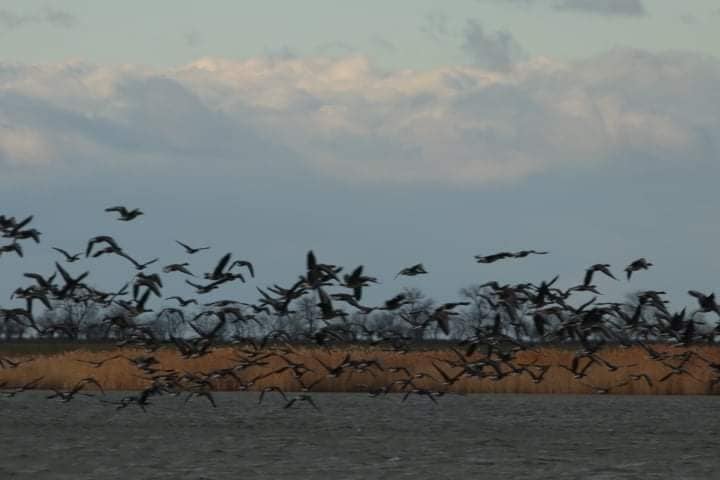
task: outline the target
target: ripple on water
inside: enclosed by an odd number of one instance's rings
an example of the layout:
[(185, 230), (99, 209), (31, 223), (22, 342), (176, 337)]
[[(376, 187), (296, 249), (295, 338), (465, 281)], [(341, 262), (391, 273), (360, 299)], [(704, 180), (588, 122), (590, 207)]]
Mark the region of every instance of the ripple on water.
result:
[(0, 430), (4, 440), (0, 455), (0, 479), (86, 479), (239, 478), (398, 478), (412, 473), (417, 478), (454, 478), (472, 473), (518, 475), (522, 478), (594, 479), (661, 478), (708, 479), (720, 470), (715, 419), (720, 402), (718, 397), (662, 397), (503, 395), (445, 396), (438, 407), (423, 398), (411, 398), (402, 403), (397, 395), (374, 399), (358, 394), (316, 394), (321, 413), (308, 406), (283, 410), (281, 401), (257, 403), (257, 394), (217, 393), (217, 410), (202, 402), (184, 404), (182, 398), (158, 398), (145, 414), (133, 407), (119, 411), (90, 397), (63, 404), (45, 400), (42, 392), (30, 392), (12, 399), (0, 399)]

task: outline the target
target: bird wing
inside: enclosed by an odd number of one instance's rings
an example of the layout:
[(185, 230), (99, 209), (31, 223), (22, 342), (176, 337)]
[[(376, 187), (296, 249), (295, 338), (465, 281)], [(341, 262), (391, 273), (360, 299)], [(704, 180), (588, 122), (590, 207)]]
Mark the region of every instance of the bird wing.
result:
[(212, 277), (217, 277), (221, 276), (231, 257), (231, 253), (226, 253), (220, 260), (216, 266), (212, 274), (214, 276)]
[(307, 269), (308, 271), (312, 271), (316, 269), (317, 267), (317, 263), (316, 258), (312, 250), (310, 250), (309, 252), (308, 250), (306, 261), (307, 265)]
[(181, 246), (189, 253), (194, 249), (192, 248), (186, 244), (177, 240), (174, 241)]
[(112, 206), (114, 207), (109, 207), (104, 210), (107, 212), (117, 212), (121, 214), (122, 215), (127, 215), (128, 211), (127, 210), (124, 206)]
[(71, 255), (66, 251), (62, 249), (56, 247), (52, 247), (54, 250), (62, 254), (67, 258), (71, 258)]

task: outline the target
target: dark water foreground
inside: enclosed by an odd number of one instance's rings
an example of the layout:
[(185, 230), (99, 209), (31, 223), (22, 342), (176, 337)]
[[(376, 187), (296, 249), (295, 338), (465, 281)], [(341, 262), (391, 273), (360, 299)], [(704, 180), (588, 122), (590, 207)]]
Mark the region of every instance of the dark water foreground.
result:
[[(260, 478), (280, 479), (465, 478), (486, 478), (509, 473), (517, 478), (588, 479), (720, 479), (720, 397), (696, 397), (485, 395), (443, 397), (437, 407), (421, 396), (401, 403), (398, 395), (375, 399), (359, 394), (314, 394), (322, 413), (307, 405), (285, 410), (281, 399), (271, 396), (257, 406), (257, 394), (217, 393), (218, 409), (211, 408), (202, 398), (184, 404), (181, 398), (157, 398), (146, 414), (134, 407), (119, 411), (86, 397), (64, 404), (46, 400), (41, 392), (28, 392), (13, 399), (0, 399), (0, 479), (237, 479)], [(107, 396), (119, 399), (119, 392)]]

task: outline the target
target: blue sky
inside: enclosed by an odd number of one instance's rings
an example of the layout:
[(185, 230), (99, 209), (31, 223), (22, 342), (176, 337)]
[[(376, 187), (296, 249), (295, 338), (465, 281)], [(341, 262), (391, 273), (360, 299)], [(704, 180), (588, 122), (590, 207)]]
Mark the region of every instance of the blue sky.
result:
[[(362, 2), (102, 2), (71, 0), (63, 2), (10, 1), (0, 3), (0, 213), (19, 216), (34, 214), (44, 242), (28, 249), (24, 262), (3, 255), (0, 288), (9, 292), (24, 270), (50, 272), (55, 257), (51, 245), (79, 252), (91, 235), (114, 234), (131, 254), (168, 263), (184, 258), (172, 240), (213, 245), (212, 251), (192, 259), (194, 269), (203, 272), (226, 250), (258, 263), (258, 282), (229, 287), (221, 294), (255, 300), (254, 286), (292, 283), (302, 271), (305, 251), (314, 249), (322, 261), (366, 268), (384, 280), (372, 298), (379, 301), (406, 286), (419, 286), (438, 299), (454, 299), (460, 286), (496, 279), (507, 282), (538, 281), (559, 274), (565, 287), (579, 283), (587, 265), (608, 262), (618, 274), (629, 261), (645, 255), (656, 266), (631, 283), (600, 280), (600, 289), (613, 299), (635, 288), (668, 290), (673, 300), (684, 304), (686, 289), (716, 290), (720, 271), (717, 182), (720, 177), (720, 7), (712, 1), (624, 0), (461, 0), (451, 3), (432, 1)], [(109, 289), (133, 275), (120, 260), (112, 259), (78, 266), (91, 269), (98, 286)], [(528, 248), (549, 250), (551, 255), (486, 266), (474, 263), (473, 255)], [(147, 214), (131, 224), (116, 222), (102, 210), (115, 203), (141, 207)], [(391, 280), (397, 270), (422, 261), (432, 274), (409, 280)], [(171, 283), (167, 293), (187, 293), (180, 282)]]

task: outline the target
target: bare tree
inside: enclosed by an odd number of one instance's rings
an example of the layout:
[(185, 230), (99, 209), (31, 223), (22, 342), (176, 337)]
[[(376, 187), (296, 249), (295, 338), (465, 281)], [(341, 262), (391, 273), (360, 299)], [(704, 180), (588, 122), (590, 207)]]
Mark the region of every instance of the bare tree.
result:
[(311, 333), (315, 331), (318, 322), (321, 317), (321, 311), (312, 295), (305, 295), (296, 302), (297, 310), (297, 316), (301, 324), (305, 323), (307, 331)]
[(486, 287), (482, 287), (479, 285), (471, 285), (460, 290), (459, 294), (462, 300), (470, 302), (469, 306), (461, 312), (460, 317), (461, 321), (465, 324), (465, 328), (481, 328), (493, 320), (493, 309), (486, 297), (490, 294), (490, 290)]
[(47, 310), (37, 318), (37, 323), (40, 328), (47, 332), (51, 338), (64, 338), (75, 341), (88, 338), (88, 332), (93, 340), (102, 330), (99, 317), (100, 308), (96, 303), (88, 300), (80, 301), (70, 298), (51, 300), (52, 308)]
[(21, 340), (28, 330), (27, 326), (18, 319), (12, 317), (7, 315), (2, 315), (0, 318), (0, 338), (7, 341)]
[(429, 325), (429, 318), (431, 311), (434, 307), (435, 301), (427, 296), (424, 292), (417, 288), (406, 288), (404, 291), (406, 303), (396, 311), (396, 315), (404, 322), (408, 333), (415, 341), (421, 341), (425, 338), (425, 333)]

